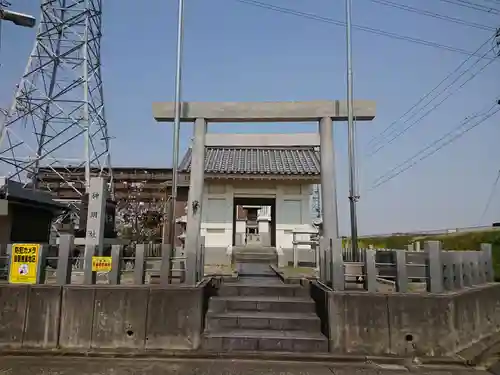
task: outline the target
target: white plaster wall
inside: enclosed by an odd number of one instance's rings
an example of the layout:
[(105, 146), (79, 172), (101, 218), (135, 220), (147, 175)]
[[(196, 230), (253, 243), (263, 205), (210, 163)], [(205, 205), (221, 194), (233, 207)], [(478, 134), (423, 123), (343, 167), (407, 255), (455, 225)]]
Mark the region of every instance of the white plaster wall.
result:
[(233, 190), (231, 185), (215, 184), (207, 182), (204, 188), (204, 196), (202, 213), (201, 236), (205, 236), (205, 264), (225, 264), (230, 263), (230, 257), (227, 256), (227, 249), (231, 246), (232, 242)]
[[(205, 237), (205, 244), (206, 248), (215, 247), (229, 247), (232, 243), (233, 197), (249, 197), (276, 198), (276, 248), (291, 249), (293, 245), (293, 230), (306, 230), (311, 227), (310, 208), (310, 190), (313, 185), (305, 184), (281, 184), (273, 188), (259, 188), (256, 181), (252, 182), (253, 187), (234, 187), (230, 184), (225, 185), (207, 181), (205, 187), (204, 204), (202, 214), (201, 235)], [(237, 221), (237, 232), (244, 232), (244, 221)], [(265, 230), (266, 221), (263, 221), (261, 230)], [(304, 245), (301, 247), (309, 247)]]
[(309, 213), (310, 209), (309, 202), (309, 198), (311, 185), (305, 184), (300, 185), (286, 185), (278, 186), (277, 194), (276, 209), (277, 223), (276, 227), (277, 231), (276, 246), (285, 249), (291, 249), (293, 246), (293, 230), (302, 230), (310, 227), (311, 221)]

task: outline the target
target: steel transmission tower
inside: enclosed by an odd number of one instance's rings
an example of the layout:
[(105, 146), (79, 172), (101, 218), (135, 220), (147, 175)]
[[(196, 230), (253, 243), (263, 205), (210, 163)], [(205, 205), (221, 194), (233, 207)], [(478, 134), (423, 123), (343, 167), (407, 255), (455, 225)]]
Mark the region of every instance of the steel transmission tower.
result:
[[(112, 185), (108, 129), (105, 117), (100, 53), (102, 31), (102, 0), (41, 0), (41, 15), (35, 42), (24, 73), (17, 88), (13, 102), (0, 129), (0, 175), (22, 182), (35, 188), (40, 187), (43, 176), (42, 170), (57, 174), (62, 183), (67, 183), (81, 194), (88, 188), (90, 176), (108, 176)], [(77, 178), (73, 171), (84, 166), (84, 178)], [(64, 173), (56, 172), (55, 167), (64, 167)]]

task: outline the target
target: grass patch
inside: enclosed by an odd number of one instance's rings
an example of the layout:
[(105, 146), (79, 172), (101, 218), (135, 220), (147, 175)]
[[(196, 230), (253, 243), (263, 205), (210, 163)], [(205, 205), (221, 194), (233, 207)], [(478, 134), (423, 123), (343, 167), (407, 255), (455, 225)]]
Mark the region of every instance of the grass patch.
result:
[(232, 275), (236, 273), (236, 269), (235, 269), (234, 265), (220, 264), (206, 264), (204, 267), (204, 271), (205, 275)]

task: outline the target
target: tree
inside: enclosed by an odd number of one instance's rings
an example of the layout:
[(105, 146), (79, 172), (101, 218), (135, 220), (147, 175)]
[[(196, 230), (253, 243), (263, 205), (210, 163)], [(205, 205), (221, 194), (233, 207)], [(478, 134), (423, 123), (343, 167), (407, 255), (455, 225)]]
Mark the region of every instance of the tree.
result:
[(128, 184), (129, 192), (127, 198), (120, 201), (117, 205), (116, 220), (116, 224), (118, 235), (121, 238), (130, 240), (133, 243), (142, 243), (155, 242), (161, 239), (161, 231), (163, 220), (163, 201), (146, 201), (141, 197), (146, 181), (139, 183), (132, 183)]

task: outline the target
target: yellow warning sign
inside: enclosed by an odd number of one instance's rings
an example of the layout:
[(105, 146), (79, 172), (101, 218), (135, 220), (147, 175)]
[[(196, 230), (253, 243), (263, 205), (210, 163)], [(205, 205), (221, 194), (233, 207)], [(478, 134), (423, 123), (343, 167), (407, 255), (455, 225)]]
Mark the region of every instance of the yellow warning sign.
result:
[(38, 264), (40, 252), (40, 244), (12, 244), (11, 251), (9, 274), (9, 282), (15, 284), (34, 284), (37, 282), (38, 268)]
[(92, 258), (92, 271), (97, 272), (107, 272), (111, 271), (111, 265), (112, 259), (111, 257), (95, 256), (93, 257)]

